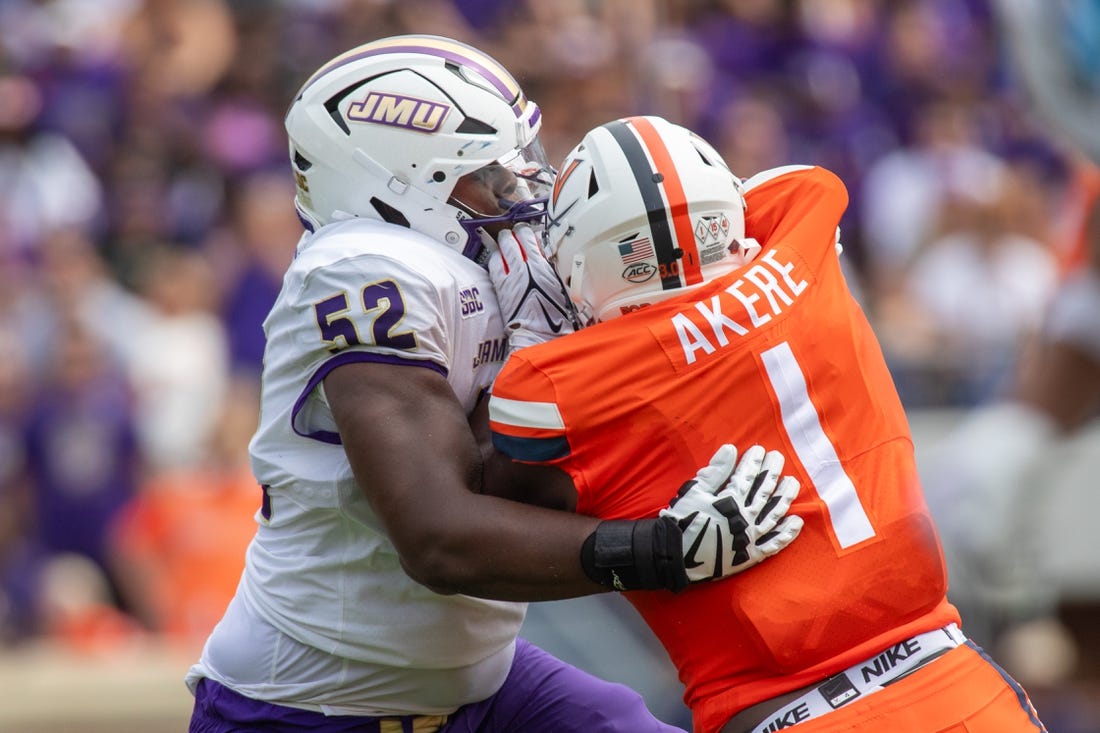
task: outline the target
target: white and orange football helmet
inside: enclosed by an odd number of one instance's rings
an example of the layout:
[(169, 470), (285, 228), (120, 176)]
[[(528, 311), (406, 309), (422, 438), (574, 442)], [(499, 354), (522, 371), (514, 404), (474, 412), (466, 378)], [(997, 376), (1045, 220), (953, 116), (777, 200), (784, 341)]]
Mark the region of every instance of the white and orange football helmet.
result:
[[(495, 240), (481, 229), (482, 224), (541, 219), (545, 212), (539, 196), (547, 194), (553, 174), (537, 137), (542, 118), (537, 104), (527, 100), (514, 78), (496, 60), (468, 45), (439, 36), (411, 35), (386, 38), (359, 46), (329, 61), (304, 83), (288, 110), (284, 124), (289, 137), (291, 162), (297, 186), (296, 207), (306, 228), (315, 229), (340, 218), (365, 217), (407, 226), (473, 258), (485, 246), (495, 246)], [(451, 198), (458, 178), (488, 166), (503, 167), (514, 173), (520, 190), (507, 197), (504, 213), (494, 212), (486, 218)]]
[(684, 292), (743, 265), (759, 252), (759, 245), (744, 237), (744, 201), (740, 181), (710, 144), (687, 129), (657, 116), (623, 118), (592, 129), (564, 160), (550, 196), (545, 237), (546, 252), (569, 291), (583, 321), (606, 320)]

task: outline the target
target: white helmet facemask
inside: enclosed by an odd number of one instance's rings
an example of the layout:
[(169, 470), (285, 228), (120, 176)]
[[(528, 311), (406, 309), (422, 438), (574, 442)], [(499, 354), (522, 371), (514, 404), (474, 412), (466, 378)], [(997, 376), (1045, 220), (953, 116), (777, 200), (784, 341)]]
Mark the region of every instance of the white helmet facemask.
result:
[(758, 243), (744, 236), (744, 202), (740, 179), (732, 173), (715, 149), (697, 135), (662, 118), (649, 116), (619, 119), (591, 130), (566, 158), (557, 177), (547, 207), (546, 250), (583, 318), (603, 321), (693, 289), (752, 260), (761, 251)]
[[(412, 35), (387, 38), (360, 46), (331, 60), (306, 81), (288, 110), (285, 123), (290, 143), (290, 156), (297, 186), (296, 207), (305, 226), (313, 230), (342, 218), (365, 217), (408, 227), (474, 259), (483, 259), (483, 249), (496, 241), (481, 228), (486, 224), (541, 220), (553, 172), (537, 138), (542, 116), (537, 105), (527, 100), (511, 75), (497, 61), (468, 45), (438, 36)], [(517, 185), (498, 200), (494, 211), (472, 211), (450, 196), (461, 177), (494, 165), (516, 177)]]

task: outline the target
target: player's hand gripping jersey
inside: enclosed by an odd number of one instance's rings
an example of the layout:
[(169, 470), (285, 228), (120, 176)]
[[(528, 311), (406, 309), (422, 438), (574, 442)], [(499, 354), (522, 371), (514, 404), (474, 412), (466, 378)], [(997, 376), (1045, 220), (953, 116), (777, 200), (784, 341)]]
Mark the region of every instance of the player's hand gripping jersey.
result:
[(657, 592), (627, 594), (667, 649), (683, 680), (698, 730), (714, 731), (740, 709), (824, 678), (916, 634), (959, 621), (955, 609), (947, 603), (944, 565), (937, 536), (920, 492), (913, 447), (905, 414), (870, 326), (846, 286), (837, 255), (836, 231), (848, 197), (841, 180), (821, 168), (792, 167), (766, 172), (748, 181), (746, 234), (762, 243), (762, 253), (748, 265), (685, 295), (512, 355), (494, 384), (491, 415), (495, 446), (520, 461), (558, 465), (570, 474), (578, 491), (577, 511), (606, 518), (639, 518), (655, 515), (667, 500), (661, 488), (691, 475), (720, 443), (759, 444), (786, 454), (788, 471), (803, 484), (791, 511), (806, 520), (799, 540), (769, 561), (732, 579), (692, 587), (680, 594)]

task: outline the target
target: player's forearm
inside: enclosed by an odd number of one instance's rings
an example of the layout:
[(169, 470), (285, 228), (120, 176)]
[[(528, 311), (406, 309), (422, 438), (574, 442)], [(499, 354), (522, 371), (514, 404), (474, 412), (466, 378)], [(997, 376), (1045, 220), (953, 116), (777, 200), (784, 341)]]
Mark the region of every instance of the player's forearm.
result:
[[(452, 507), (451, 514), (440, 512), (440, 522), (433, 528), (425, 527), (395, 532), (404, 566), (411, 577), (440, 593), (457, 593), (501, 600), (526, 601), (553, 600), (604, 592), (608, 589), (590, 580), (581, 566), (581, 547), (600, 523), (599, 519), (539, 508), (488, 496), (474, 496), (466, 507)], [(453, 522), (460, 515), (467, 519)]]

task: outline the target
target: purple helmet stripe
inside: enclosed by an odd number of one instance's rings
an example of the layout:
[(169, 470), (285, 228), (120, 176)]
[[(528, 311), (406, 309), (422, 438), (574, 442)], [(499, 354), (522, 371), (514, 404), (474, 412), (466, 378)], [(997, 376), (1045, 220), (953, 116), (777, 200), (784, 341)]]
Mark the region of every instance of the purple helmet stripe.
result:
[(391, 53), (417, 53), (440, 58), (475, 70), (492, 85), (511, 106), (517, 117), (521, 117), (527, 103), (517, 82), (500, 64), (487, 55), (468, 45), (438, 36), (422, 35), (406, 35), (368, 43), (355, 48), (335, 58), (310, 77), (301, 88), (299, 95), (318, 79), (332, 70), (365, 58)]

